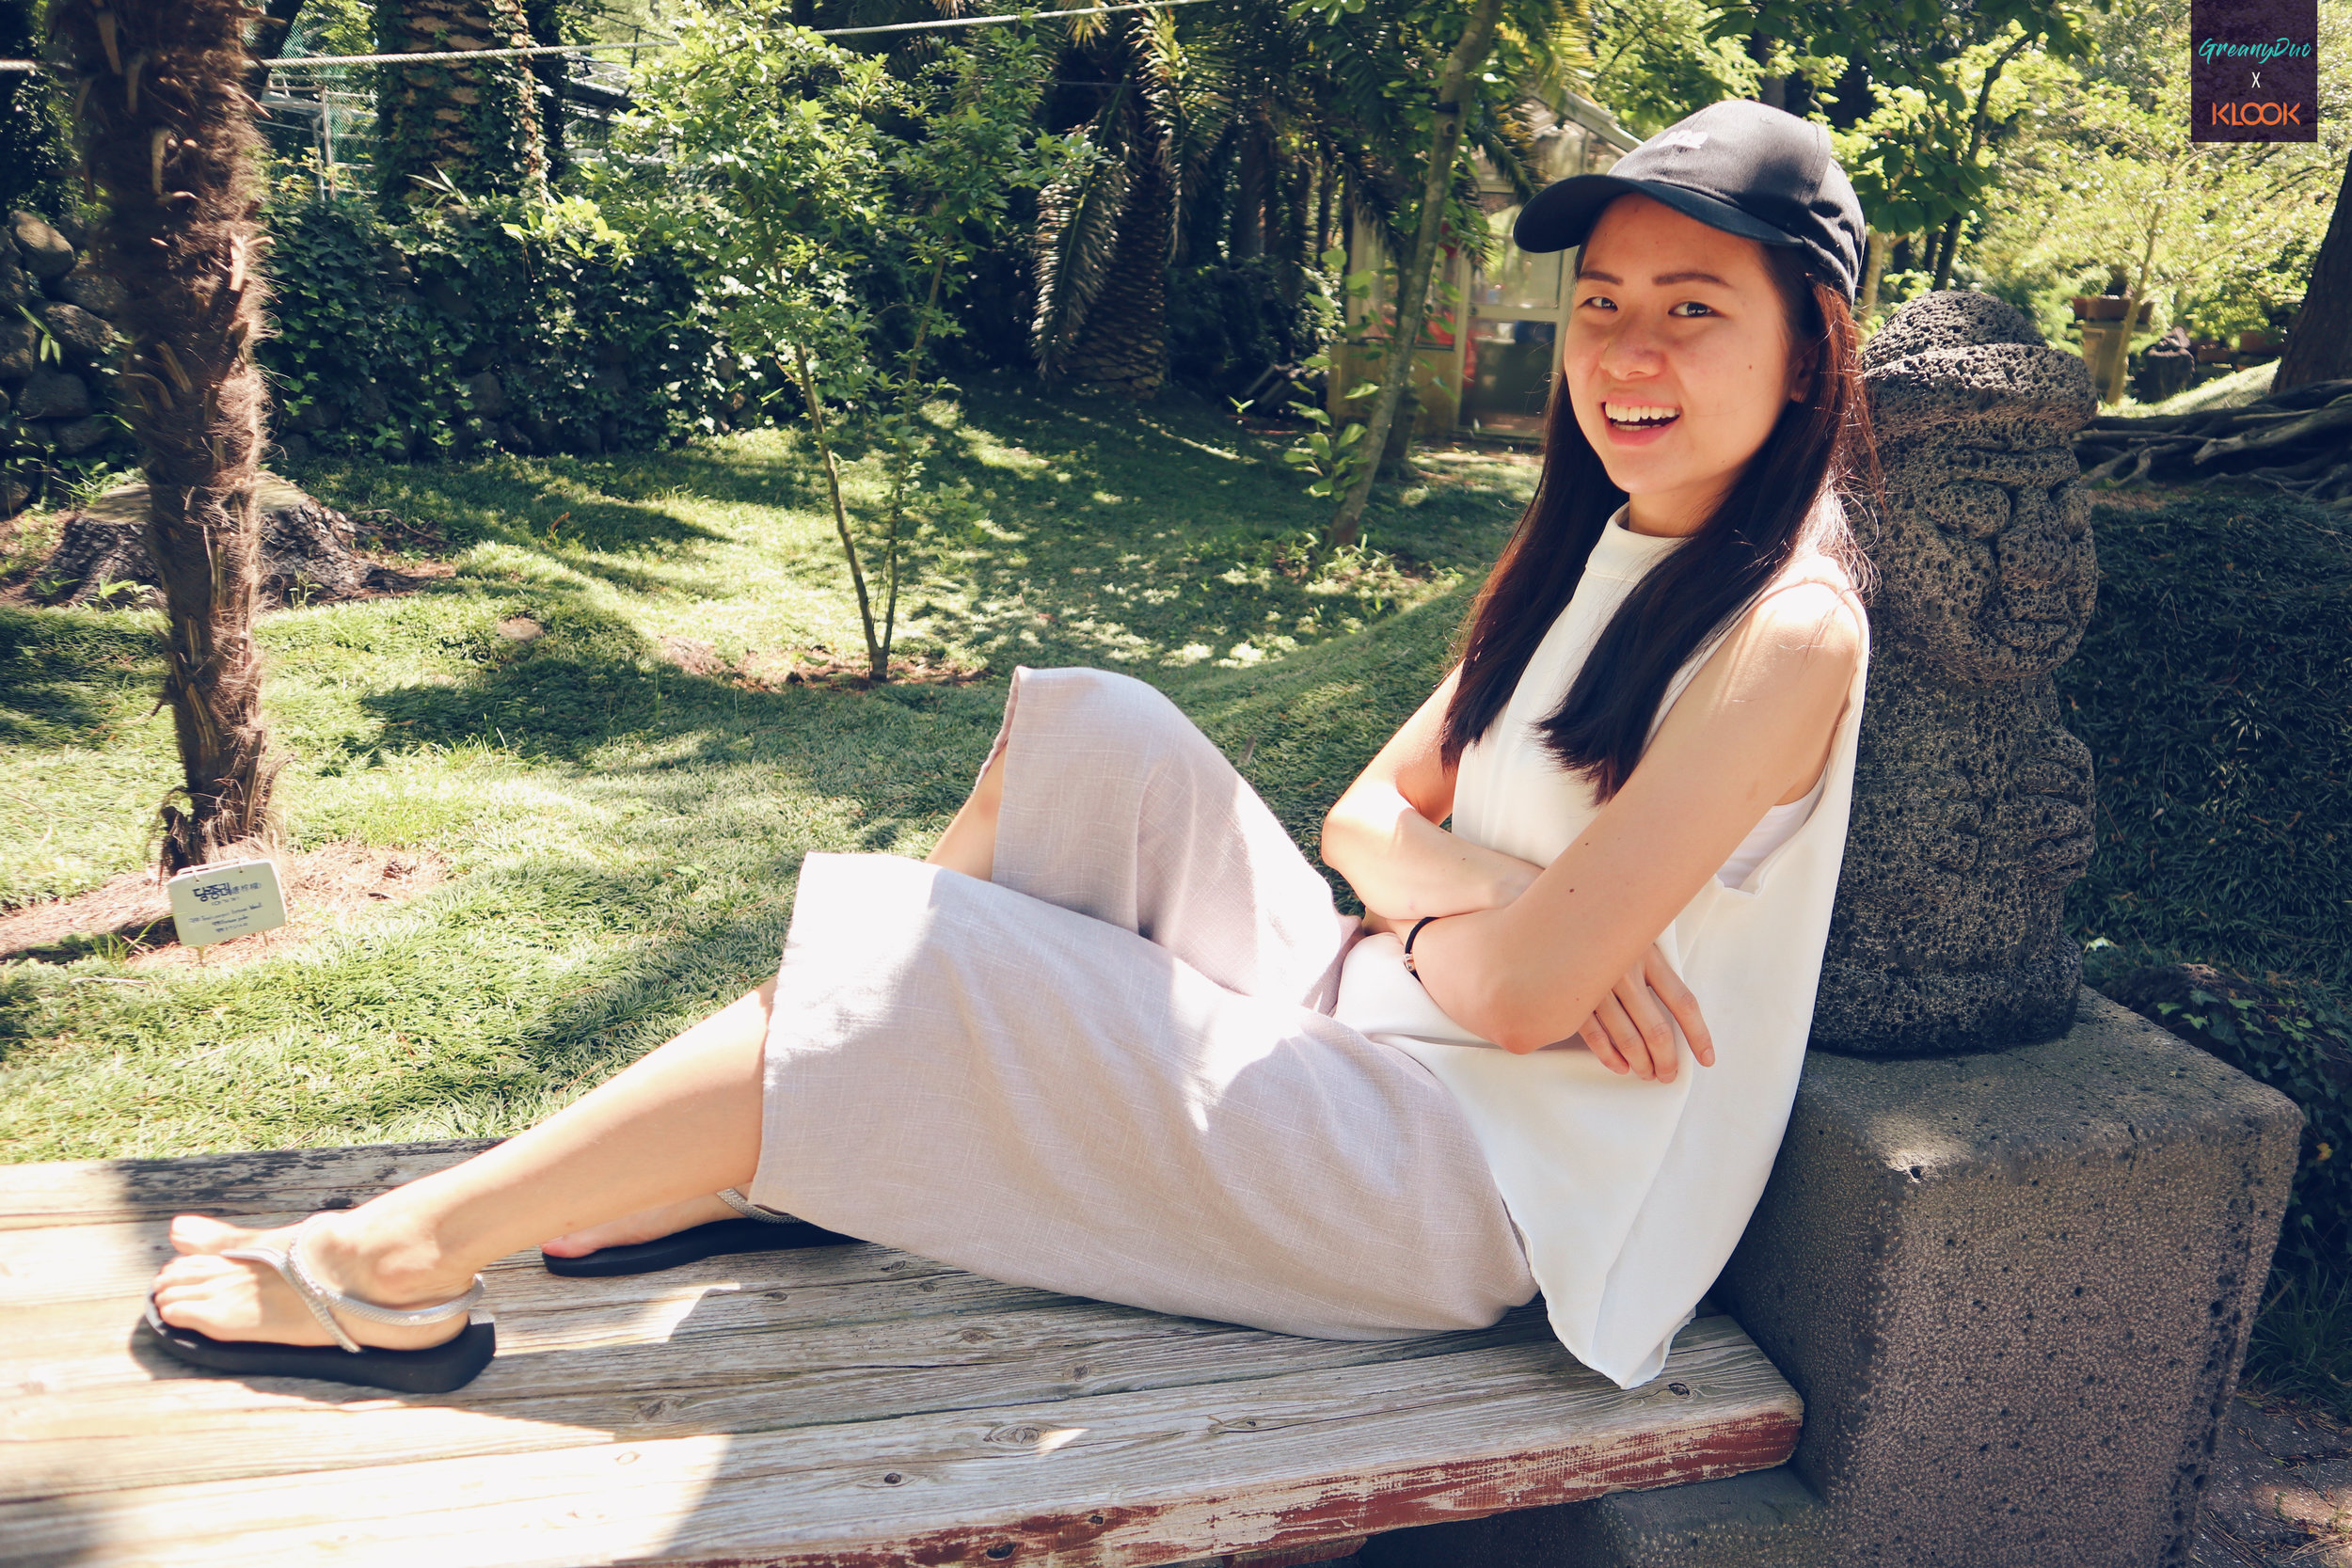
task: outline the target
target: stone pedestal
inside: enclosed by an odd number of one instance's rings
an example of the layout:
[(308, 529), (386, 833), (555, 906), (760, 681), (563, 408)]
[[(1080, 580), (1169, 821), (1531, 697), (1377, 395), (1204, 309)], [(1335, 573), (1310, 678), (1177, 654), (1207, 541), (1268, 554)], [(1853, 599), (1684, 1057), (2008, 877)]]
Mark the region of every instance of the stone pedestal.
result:
[(2043, 1044), (1953, 1058), (1886, 1061), (1812, 1054), (1770, 1186), (1715, 1293), (1807, 1401), (1802, 1440), (1789, 1465), (1759, 1474), (1377, 1537), (1364, 1550), (1366, 1568), (2139, 1568), (2184, 1562), (2219, 1414), (2231, 1396), (2286, 1198), (2302, 1117), (2290, 1101), (2089, 991), (2073, 1030)]

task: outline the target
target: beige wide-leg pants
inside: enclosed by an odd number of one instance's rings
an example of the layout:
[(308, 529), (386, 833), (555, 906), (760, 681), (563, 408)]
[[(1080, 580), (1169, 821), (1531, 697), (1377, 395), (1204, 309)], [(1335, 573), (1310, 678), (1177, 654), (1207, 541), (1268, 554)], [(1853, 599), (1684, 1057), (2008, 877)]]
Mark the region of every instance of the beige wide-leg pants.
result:
[(1098, 670), (1017, 671), (995, 749), (1004, 756), (1004, 798), (990, 882), (891, 855), (811, 855), (803, 865), (765, 1058), (763, 1150), (752, 1197), (825, 1226), (1017, 1284), (1309, 1336), (1370, 1339), (1485, 1325), (1535, 1293), (1521, 1247), (1470, 1126), (1446, 1089), (1413, 1059), (1327, 1017), (1355, 925), (1248, 783), (1165, 696), (1140, 681)]

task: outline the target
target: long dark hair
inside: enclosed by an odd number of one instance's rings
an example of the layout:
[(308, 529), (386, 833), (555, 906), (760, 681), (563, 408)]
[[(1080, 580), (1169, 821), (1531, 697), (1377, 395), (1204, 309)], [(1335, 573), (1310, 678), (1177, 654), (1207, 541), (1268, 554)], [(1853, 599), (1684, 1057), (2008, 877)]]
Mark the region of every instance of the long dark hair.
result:
[[(1774, 427), (1700, 530), (1648, 571), (1610, 621), (1558, 708), (1536, 726), (1562, 766), (1586, 776), (1603, 800), (1620, 789), (1641, 758), (1658, 707), (1674, 674), (1702, 643), (1756, 598), (1807, 544), (1839, 561), (1857, 584), (1865, 582), (1868, 563), (1835, 508), (1816, 510), (1824, 489), (1875, 501), (1880, 477), (1857, 358), (1859, 339), (1842, 291), (1810, 274), (1794, 247), (1766, 247), (1766, 258), (1786, 312), (1797, 367), (1810, 375), (1807, 396), (1785, 405)], [(1544, 466), (1534, 495), (1477, 598), (1460, 639), (1461, 680), (1447, 713), (1441, 752), (1449, 767), (1498, 720), (1539, 642), (1570, 599), (1608, 520), (1626, 500), (1576, 420), (1563, 375), (1556, 377), (1548, 410)]]

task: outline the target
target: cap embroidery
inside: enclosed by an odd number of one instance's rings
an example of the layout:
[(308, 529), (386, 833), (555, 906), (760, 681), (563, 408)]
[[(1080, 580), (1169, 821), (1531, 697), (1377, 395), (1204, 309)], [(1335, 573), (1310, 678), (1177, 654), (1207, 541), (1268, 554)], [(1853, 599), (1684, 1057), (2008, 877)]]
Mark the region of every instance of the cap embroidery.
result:
[(1656, 135), (1650, 146), (1673, 146), (1694, 150), (1702, 148), (1708, 138), (1708, 134), (1705, 132), (1683, 130), (1670, 130)]

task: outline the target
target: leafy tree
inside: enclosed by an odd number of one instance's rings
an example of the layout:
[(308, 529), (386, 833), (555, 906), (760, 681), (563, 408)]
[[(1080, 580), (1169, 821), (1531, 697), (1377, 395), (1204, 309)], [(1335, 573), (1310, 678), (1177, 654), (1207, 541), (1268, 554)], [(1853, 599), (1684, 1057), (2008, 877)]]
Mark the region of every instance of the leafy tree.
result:
[(166, 698), (173, 710), (188, 804), (163, 807), (165, 872), (207, 863), (221, 847), (264, 832), (273, 773), (260, 705), (260, 663), (252, 634), (259, 575), (256, 490), (266, 392), (249, 351), (261, 319), (259, 135), (246, 86), (251, 59), (242, 40), (249, 10), (238, 0), (55, 0), (53, 56), (75, 87), (82, 157), (103, 212), (96, 233), (101, 259), (128, 296), (119, 324), (130, 340), (119, 380), (148, 483), (147, 546), (162, 581), (167, 621)]
[[(1984, 262), (2015, 290), (2038, 286), (2055, 294), (2121, 271), (2131, 311), (2144, 299), (2158, 299), (2166, 316), (2217, 334), (2265, 325), (2298, 294), (2317, 251), (2352, 138), (2344, 128), (2352, 102), (2343, 78), (2322, 76), (2320, 143), (2197, 143), (2188, 137), (2188, 9), (2185, 0), (2133, 0), (2115, 20), (2130, 41), (2088, 68), (2055, 67), (2039, 85), (2038, 131), (2016, 149), (1979, 247)], [(2321, 51), (2352, 47), (2352, 4), (2331, 0), (2322, 8)]]
[(1718, 12), (1705, 0), (1592, 0), (1594, 68), (1590, 79), (1591, 96), (1609, 106), (1623, 125), (1645, 137), (1709, 104), (1729, 99), (1756, 97), (1761, 69), (1738, 38), (1708, 38), (1705, 33)]
[[(930, 372), (938, 341), (961, 329), (948, 306), (976, 253), (1005, 223), (1014, 190), (1038, 187), (1060, 170), (1061, 144), (1034, 133), (1034, 119), (1055, 55), (1029, 29), (996, 28), (901, 79), (882, 60), (840, 50), (804, 28), (740, 26), (739, 20), (700, 8), (672, 17), (682, 43), (646, 76), (648, 108), (626, 131), (641, 145), (667, 147), (686, 179), (707, 195), (685, 214), (711, 264), (722, 325), (738, 357), (771, 373), (746, 382), (797, 401), (820, 457), (833, 515), (861, 613), (871, 680), (884, 681), (923, 453), (931, 440), (923, 406), (951, 388)], [(843, 457), (862, 452), (875, 458), (880, 499), (863, 529), (853, 521)]]
[[(1533, 147), (1519, 111), (1527, 97), (1539, 96), (1573, 65), (1589, 69), (1583, 12), (1559, 0), (1479, 0), (1470, 8), (1438, 0), (1295, 0), (1288, 14), (1323, 29), (1322, 53), (1349, 88), (1356, 124), (1380, 117), (1390, 128), (1376, 150), (1393, 152), (1391, 167), (1411, 182), (1391, 203), (1390, 249), (1396, 259), (1394, 320), (1387, 324), (1382, 373), (1361, 442), (1361, 451), (1390, 455), (1390, 439), (1409, 384), (1412, 358), (1439, 252), (1449, 239), (1471, 255), (1482, 255), (1491, 233), (1476, 202), (1476, 181), (1466, 152), (1482, 150), (1524, 195), (1534, 185)], [(1369, 460), (1355, 467), (1324, 539), (1329, 548), (1352, 546), (1380, 467)], [(1383, 204), (1376, 181), (1361, 181), (1351, 192), (1376, 213)], [(1367, 70), (1381, 73), (1375, 82), (1362, 80)]]
[[(2081, 58), (2092, 46), (2089, 7), (2074, 0), (1974, 0), (1964, 7), (1932, 0), (1755, 0), (1751, 6), (1726, 8), (1707, 27), (1709, 40), (1741, 40), (1751, 56), (1789, 68), (1813, 98), (1812, 83), (1835, 84), (1830, 96), (1849, 130), (1838, 151), (1872, 220), (1866, 277), (1875, 286), (1890, 234), (1917, 233), (1927, 237), (1925, 263), (1936, 288), (1948, 283), (1965, 224), (1979, 214), (1999, 176), (1992, 155), (1994, 92), (2013, 62), (2029, 50), (2059, 59)], [(1787, 87), (1767, 77), (1759, 84), (1767, 103), (1787, 95)], [(2114, 0), (2089, 0), (2104, 12)]]

